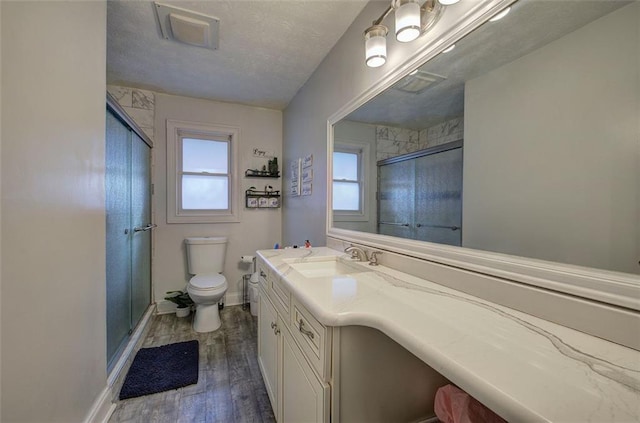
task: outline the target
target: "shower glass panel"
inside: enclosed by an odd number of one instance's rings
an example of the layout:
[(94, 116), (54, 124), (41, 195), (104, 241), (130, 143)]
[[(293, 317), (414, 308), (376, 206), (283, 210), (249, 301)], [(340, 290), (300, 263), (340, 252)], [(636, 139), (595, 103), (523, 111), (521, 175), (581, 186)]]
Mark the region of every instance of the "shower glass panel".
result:
[(459, 246), (461, 245), (462, 200), (462, 142), (458, 141), (378, 162), (378, 230), (379, 234)]
[(126, 127), (115, 117), (111, 113), (107, 113), (106, 122), (106, 177), (105, 181), (106, 191), (106, 275), (107, 286), (106, 290), (107, 304), (107, 358), (109, 362), (117, 356), (120, 349), (127, 339), (131, 325), (131, 245), (128, 231), (131, 226), (131, 215), (129, 206), (130, 140), (130, 130)]
[(379, 183), (378, 190), (378, 233), (385, 235), (407, 238), (412, 238), (412, 226), (414, 218), (415, 174), (415, 164), (413, 160), (406, 160), (378, 167), (378, 179)]
[(416, 176), (415, 181), (415, 239), (426, 241), (459, 246), (461, 245), (462, 195), (462, 147), (418, 158), (415, 161)]
[(111, 371), (130, 339), (130, 335), (143, 316), (151, 302), (151, 233), (150, 228), (151, 216), (150, 147), (125, 123), (108, 109), (106, 117), (106, 174), (105, 178), (106, 196), (106, 270), (107, 370)]
[[(132, 227), (140, 229), (146, 227), (151, 224), (150, 157), (151, 150), (138, 135), (132, 132), (131, 199), (131, 209)], [(131, 303), (132, 327), (140, 320), (151, 302), (150, 280), (151, 272), (151, 230), (134, 230), (132, 237), (132, 299)]]

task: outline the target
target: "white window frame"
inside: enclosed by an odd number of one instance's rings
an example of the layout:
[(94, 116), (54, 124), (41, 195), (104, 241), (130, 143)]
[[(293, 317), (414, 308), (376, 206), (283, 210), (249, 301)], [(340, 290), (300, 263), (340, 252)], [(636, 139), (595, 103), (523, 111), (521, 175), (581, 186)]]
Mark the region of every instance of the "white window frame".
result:
[[(237, 151), (240, 133), (240, 128), (228, 126), (207, 124), (173, 120), (166, 120), (167, 130), (167, 223), (236, 223), (240, 221), (239, 214), (240, 209), (239, 205)], [(228, 172), (229, 184), (229, 206), (227, 210), (182, 209), (182, 138), (208, 139), (219, 141), (229, 140)]]
[[(368, 176), (369, 172), (370, 148), (368, 144), (349, 141), (341, 141), (335, 140), (334, 145), (333, 152), (339, 152), (357, 154), (358, 158), (358, 178), (360, 201), (360, 210), (348, 211), (350, 210), (333, 210), (333, 220), (346, 222), (353, 221), (369, 221)], [(341, 180), (334, 180), (332, 173), (331, 185), (333, 193), (333, 186), (334, 182), (341, 182)]]

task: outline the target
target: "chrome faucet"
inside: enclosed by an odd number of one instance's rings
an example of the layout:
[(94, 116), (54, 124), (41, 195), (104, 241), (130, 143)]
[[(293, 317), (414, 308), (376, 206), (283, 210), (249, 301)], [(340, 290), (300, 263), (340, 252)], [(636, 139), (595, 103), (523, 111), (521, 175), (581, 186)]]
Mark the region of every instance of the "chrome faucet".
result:
[(367, 253), (361, 248), (356, 246), (351, 245), (343, 250), (346, 253), (351, 253), (351, 258), (358, 261), (368, 261)]
[(381, 251), (372, 251), (370, 254), (369, 265), (374, 266), (378, 266), (379, 264), (377, 255), (382, 254), (384, 253)]

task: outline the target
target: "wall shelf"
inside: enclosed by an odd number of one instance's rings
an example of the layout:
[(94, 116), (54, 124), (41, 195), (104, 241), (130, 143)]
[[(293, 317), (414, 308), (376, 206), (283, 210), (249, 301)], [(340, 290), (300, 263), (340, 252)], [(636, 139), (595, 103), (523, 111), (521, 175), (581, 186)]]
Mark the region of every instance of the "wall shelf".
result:
[(245, 190), (245, 196), (246, 200), (245, 204), (246, 208), (278, 208), (281, 206), (280, 201), (281, 196), (279, 191), (260, 191), (251, 189)]
[(280, 172), (273, 172), (250, 169), (245, 170), (245, 177), (252, 178), (279, 178), (280, 176)]

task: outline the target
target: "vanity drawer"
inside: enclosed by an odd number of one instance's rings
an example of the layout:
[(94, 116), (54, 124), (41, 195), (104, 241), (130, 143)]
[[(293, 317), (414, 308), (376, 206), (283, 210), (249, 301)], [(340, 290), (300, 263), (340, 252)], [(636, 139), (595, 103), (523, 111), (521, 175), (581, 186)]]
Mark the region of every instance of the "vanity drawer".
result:
[(268, 267), (263, 260), (258, 258), (256, 262), (257, 270), (259, 277), (259, 284), (265, 291), (269, 291), (268, 290), (269, 270)]
[(321, 379), (327, 381), (329, 377), (330, 367), (329, 363), (330, 357), (330, 329), (321, 324), (294, 296), (291, 301), (292, 305), (291, 316), (291, 331), (294, 338), (300, 347), (309, 362), (317, 372)]
[(277, 310), (282, 316), (284, 321), (289, 321), (289, 316), (291, 300), (291, 295), (289, 290), (285, 286), (281, 279), (278, 275), (273, 274), (271, 280), (271, 296), (275, 305)]

